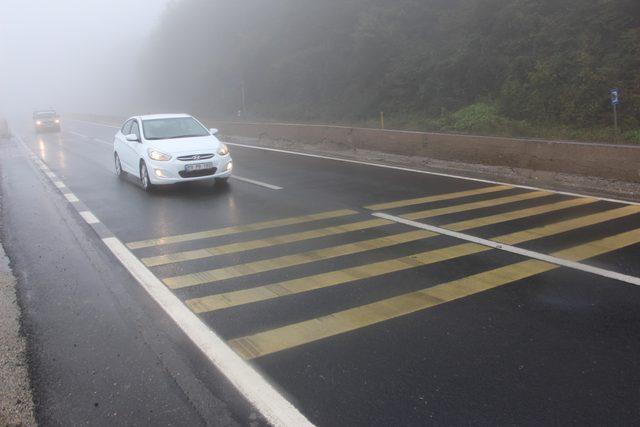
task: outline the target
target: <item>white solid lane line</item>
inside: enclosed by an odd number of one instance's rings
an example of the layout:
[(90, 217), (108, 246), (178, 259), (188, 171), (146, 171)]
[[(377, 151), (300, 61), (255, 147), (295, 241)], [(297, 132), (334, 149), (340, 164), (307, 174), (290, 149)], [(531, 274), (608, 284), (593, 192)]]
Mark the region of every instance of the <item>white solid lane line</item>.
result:
[(577, 262), (571, 261), (505, 244), (438, 227), (383, 213), (374, 213), (373, 216), (390, 220), (398, 223), (448, 236), (500, 250), (525, 256), (531, 258), (589, 273), (639, 286), (640, 286), (640, 278), (592, 266)]
[(548, 191), (553, 193), (575, 197), (587, 197), (610, 202), (632, 205), (640, 205), (640, 203), (623, 200), (608, 198), (604, 198), (576, 193), (555, 190), (530, 186), (520, 185), (511, 183), (468, 177), (457, 175), (429, 171), (403, 167), (362, 161), (329, 156), (299, 152), (287, 150), (236, 143), (225, 142), (227, 145), (261, 150), (301, 156), (342, 162), (376, 167), (415, 173), (452, 178), (484, 183), (499, 185), (508, 185), (517, 188), (540, 191)]
[(138, 282), (175, 322), (206, 356), (265, 418), (270, 423), (275, 426), (308, 426), (312, 425), (304, 416), (256, 371), (237, 354), (197, 316), (190, 310), (148, 269), (115, 237), (103, 238), (104, 243), (128, 270)]
[(232, 175), (231, 178), (237, 180), (264, 187), (269, 189), (276, 190), (282, 190), (283, 188), (281, 187), (266, 183), (250, 179), (235, 175)]
[[(226, 377), (247, 400), (271, 425), (284, 427), (313, 426), (311, 422), (250, 365), (236, 353), (212, 330), (177, 297), (116, 237), (109, 237), (100, 239), (136, 280), (221, 373)], [(96, 224), (101, 221), (90, 211), (77, 211), (88, 224)], [(32, 158), (44, 172), (46, 164), (37, 158), (21, 139), (21, 144), (26, 151), (32, 153)], [(77, 202), (80, 200), (72, 193), (62, 193), (69, 202)], [(50, 178), (54, 182), (64, 183), (51, 174)]]

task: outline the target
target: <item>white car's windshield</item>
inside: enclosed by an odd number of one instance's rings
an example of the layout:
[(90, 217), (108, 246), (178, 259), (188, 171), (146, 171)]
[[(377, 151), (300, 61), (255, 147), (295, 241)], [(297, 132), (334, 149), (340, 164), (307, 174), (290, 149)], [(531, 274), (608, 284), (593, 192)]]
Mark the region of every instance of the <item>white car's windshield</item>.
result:
[(201, 137), (210, 135), (206, 128), (199, 124), (196, 120), (191, 117), (181, 117), (177, 118), (157, 119), (143, 120), (142, 124), (144, 136), (147, 140), (174, 139), (192, 137)]

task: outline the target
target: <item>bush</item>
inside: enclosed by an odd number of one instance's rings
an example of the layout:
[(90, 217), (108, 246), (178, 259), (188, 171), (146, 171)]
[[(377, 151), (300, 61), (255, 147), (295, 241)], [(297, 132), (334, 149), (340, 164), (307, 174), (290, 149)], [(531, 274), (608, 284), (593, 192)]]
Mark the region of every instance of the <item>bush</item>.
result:
[(640, 145), (640, 128), (639, 130), (629, 131), (624, 133), (623, 135), (623, 139), (628, 142), (639, 143)]
[(473, 104), (445, 117), (441, 121), (441, 130), (467, 133), (486, 134), (511, 135), (526, 127), (524, 123), (512, 120), (504, 117), (499, 114), (497, 107), (491, 104), (481, 102)]

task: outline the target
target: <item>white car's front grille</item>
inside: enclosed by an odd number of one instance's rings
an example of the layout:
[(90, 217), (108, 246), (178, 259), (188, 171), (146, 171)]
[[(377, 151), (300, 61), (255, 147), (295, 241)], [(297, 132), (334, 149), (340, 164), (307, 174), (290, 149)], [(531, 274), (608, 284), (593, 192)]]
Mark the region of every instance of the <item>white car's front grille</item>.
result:
[(192, 155), (182, 156), (178, 157), (178, 160), (183, 161), (196, 161), (210, 159), (214, 157), (214, 154), (196, 154)]

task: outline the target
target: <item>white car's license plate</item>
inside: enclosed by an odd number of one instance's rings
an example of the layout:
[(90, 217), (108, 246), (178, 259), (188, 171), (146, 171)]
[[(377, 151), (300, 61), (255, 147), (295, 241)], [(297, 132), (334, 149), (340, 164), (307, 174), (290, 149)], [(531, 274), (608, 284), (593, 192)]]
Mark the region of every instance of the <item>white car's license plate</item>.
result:
[(212, 169), (213, 167), (213, 163), (211, 162), (205, 162), (207, 163), (203, 163), (191, 164), (185, 165), (185, 171), (189, 172), (203, 170), (208, 169)]

